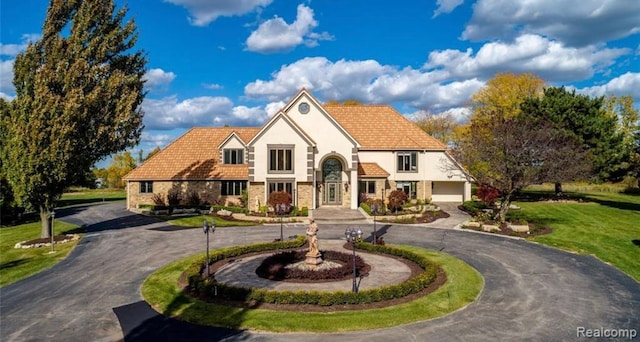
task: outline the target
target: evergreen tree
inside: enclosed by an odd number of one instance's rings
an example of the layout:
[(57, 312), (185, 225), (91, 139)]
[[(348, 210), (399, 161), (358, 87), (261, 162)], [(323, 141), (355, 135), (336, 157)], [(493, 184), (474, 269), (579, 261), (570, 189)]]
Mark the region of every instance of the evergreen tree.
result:
[[(522, 110), (529, 114), (552, 122), (574, 138), (578, 144), (587, 150), (587, 157), (592, 166), (593, 175), (584, 175), (583, 179), (592, 176), (596, 180), (601, 181), (610, 180), (615, 177), (616, 171), (624, 157), (623, 136), (617, 128), (617, 119), (615, 115), (604, 110), (604, 97), (593, 98), (567, 90), (563, 87), (551, 87), (544, 90), (544, 96), (540, 98), (530, 98), (523, 103)], [(562, 189), (560, 180), (556, 180), (556, 193), (560, 194)], [(569, 159), (566, 163), (572, 163)]]
[(14, 64), (14, 81), (16, 96), (4, 122), (7, 138), (2, 151), (2, 161), (5, 166), (7, 179), (13, 188), (17, 200), (39, 211), (42, 223), (41, 237), (51, 236), (50, 213), (66, 186), (72, 184), (101, 159), (138, 143), (142, 127), (142, 113), (140, 105), (144, 98), (143, 83), (146, 60), (142, 51), (132, 51), (137, 40), (136, 26), (133, 20), (125, 22), (126, 8), (116, 10), (113, 0), (51, 0), (44, 21), (42, 39), (29, 45), (24, 52), (18, 55)]

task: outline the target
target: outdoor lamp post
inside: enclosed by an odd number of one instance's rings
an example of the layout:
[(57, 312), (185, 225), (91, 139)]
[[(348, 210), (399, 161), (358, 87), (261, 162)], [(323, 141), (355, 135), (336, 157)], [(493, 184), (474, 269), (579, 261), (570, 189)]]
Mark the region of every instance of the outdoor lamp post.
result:
[(210, 227), (208, 222), (205, 218), (203, 221), (203, 231), (206, 235), (206, 275), (208, 279), (210, 275), (209, 260), (209, 232), (214, 233), (216, 228), (215, 224), (215, 220)]
[(54, 253), (54, 226), (55, 212), (53, 209), (50, 213), (51, 217), (51, 253)]
[(356, 261), (355, 246), (355, 242), (362, 237), (362, 233), (361, 229), (356, 230), (347, 228), (345, 231), (346, 240), (352, 244), (353, 258), (353, 275), (352, 290), (354, 293), (358, 293), (358, 289), (356, 277), (357, 277), (356, 272)]
[(276, 205), (276, 210), (277, 212), (280, 216), (280, 224), (281, 222), (280, 229), (280, 241), (284, 241), (283, 236), (283, 216), (289, 209), (289, 205), (284, 203), (281, 203)]
[(376, 203), (372, 203), (374, 204), (371, 204), (370, 208), (373, 215), (374, 230), (373, 235), (373, 244), (376, 245), (377, 243), (376, 221), (376, 216), (381, 207), (382, 206)]

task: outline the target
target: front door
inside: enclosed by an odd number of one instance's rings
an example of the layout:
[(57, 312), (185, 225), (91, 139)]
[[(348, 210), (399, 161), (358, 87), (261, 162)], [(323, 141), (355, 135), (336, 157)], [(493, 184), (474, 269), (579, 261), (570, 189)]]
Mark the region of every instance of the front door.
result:
[(325, 204), (330, 205), (340, 205), (341, 203), (341, 198), (340, 183), (334, 182), (328, 182), (326, 183), (325, 184)]
[(342, 180), (342, 164), (337, 158), (329, 158), (323, 162), (322, 169), (324, 186), (323, 195), (323, 204), (328, 205), (342, 205), (342, 194), (341, 190)]

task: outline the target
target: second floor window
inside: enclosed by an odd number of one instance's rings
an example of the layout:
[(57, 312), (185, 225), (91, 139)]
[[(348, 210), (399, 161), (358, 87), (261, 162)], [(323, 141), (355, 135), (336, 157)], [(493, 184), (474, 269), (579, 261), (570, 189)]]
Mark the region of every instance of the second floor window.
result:
[(397, 152), (397, 162), (398, 168), (396, 169), (400, 172), (417, 172), (417, 152)]
[(224, 164), (243, 164), (244, 162), (244, 150), (242, 149), (224, 149)]
[(279, 173), (277, 172), (289, 173), (293, 172), (293, 148), (269, 148), (269, 171)]

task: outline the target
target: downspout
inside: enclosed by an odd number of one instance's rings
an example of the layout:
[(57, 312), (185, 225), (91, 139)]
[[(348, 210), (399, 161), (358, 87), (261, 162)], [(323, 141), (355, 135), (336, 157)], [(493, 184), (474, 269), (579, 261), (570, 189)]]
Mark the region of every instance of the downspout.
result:
[(128, 180), (126, 180), (126, 190), (127, 188), (126, 194), (127, 192), (126, 201), (126, 206), (127, 210), (130, 210), (130, 181)]
[(426, 150), (423, 150), (423, 154), (424, 166), (422, 169), (423, 174), (422, 178), (423, 186), (423, 194), (422, 199), (426, 200), (426, 160), (427, 162), (426, 154)]

